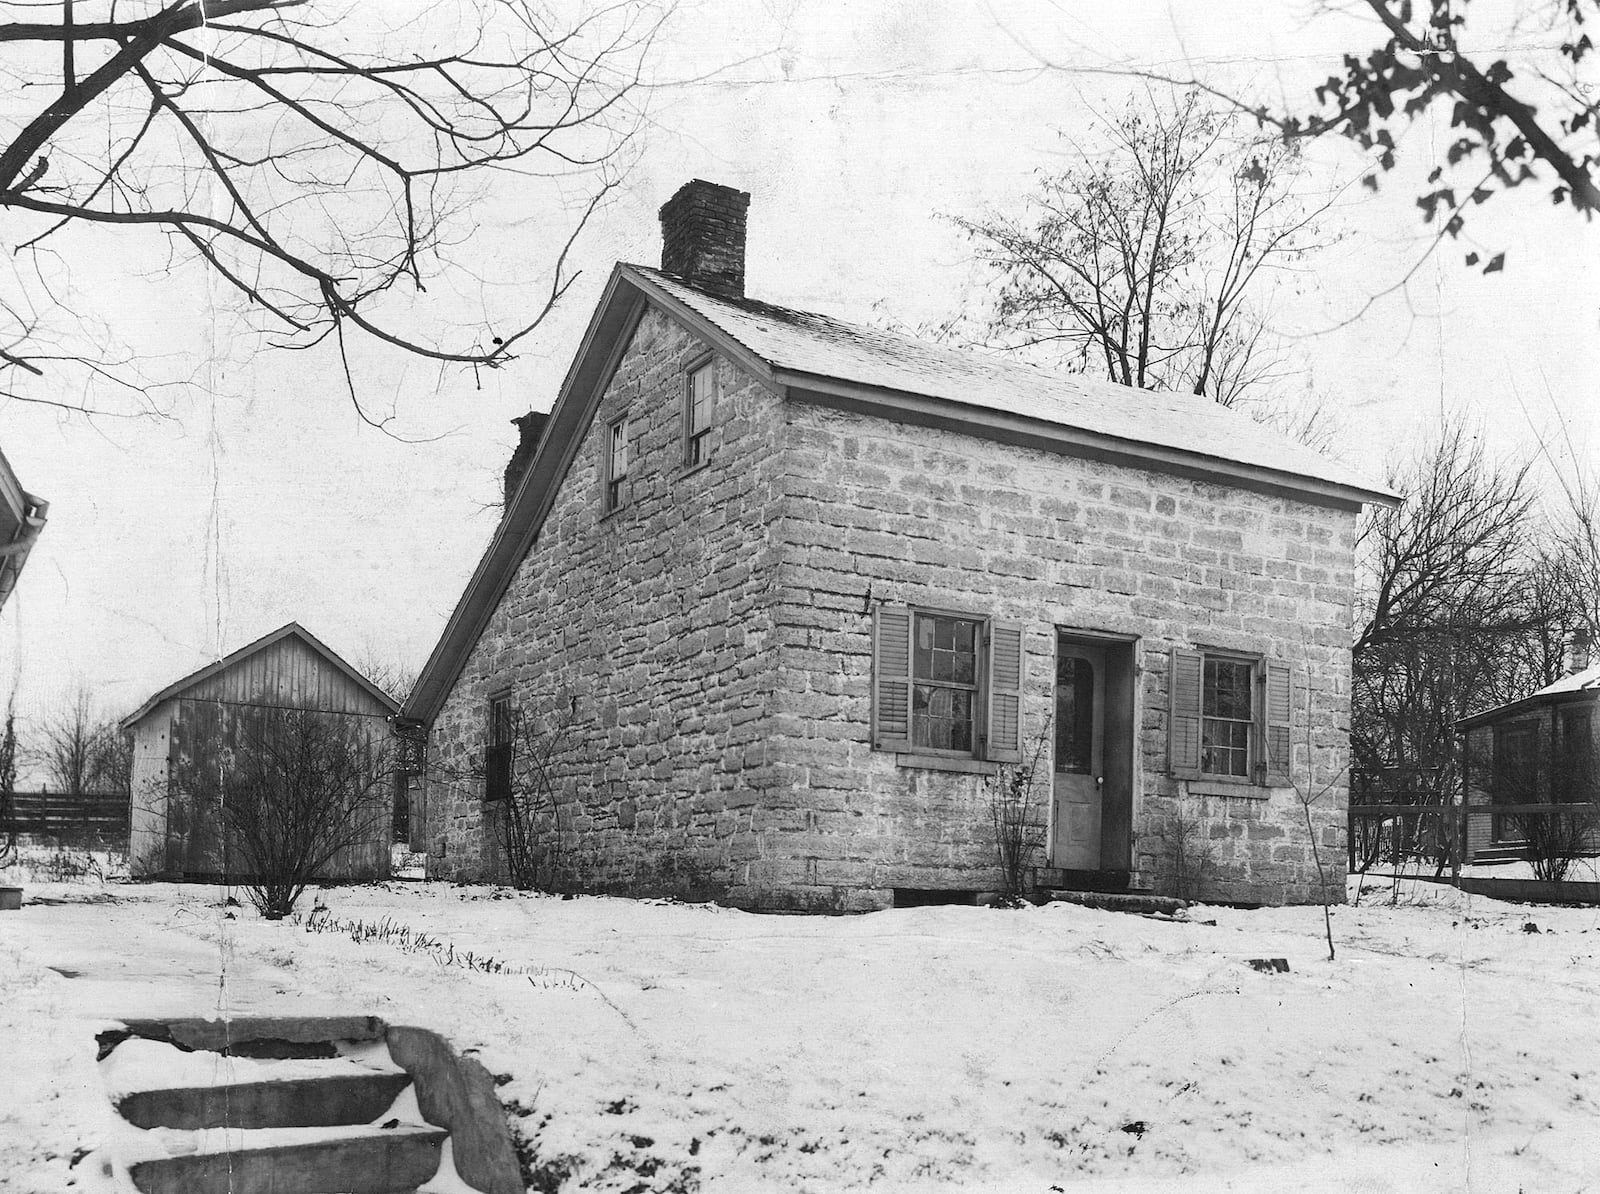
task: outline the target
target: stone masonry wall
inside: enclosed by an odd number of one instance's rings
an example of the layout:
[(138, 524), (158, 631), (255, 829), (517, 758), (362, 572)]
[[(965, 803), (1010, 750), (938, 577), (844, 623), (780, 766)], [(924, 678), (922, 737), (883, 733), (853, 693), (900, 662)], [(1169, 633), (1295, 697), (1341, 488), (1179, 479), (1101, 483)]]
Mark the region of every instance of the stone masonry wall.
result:
[(1191, 857), (1210, 855), (1209, 865), (1187, 879), (1206, 897), (1270, 903), (1316, 900), (1319, 886), (1301, 801), (1292, 788), (1249, 788), (1247, 796), (1200, 795), (1166, 772), (1169, 649), (1199, 645), (1261, 653), (1295, 667), (1294, 778), (1314, 795), (1310, 814), (1333, 899), (1342, 898), (1354, 514), (1251, 491), (1040, 451), (794, 402), (788, 406), (784, 486), (789, 498), (780, 535), (789, 546), (780, 568), (773, 630), (780, 676), (770, 750), (782, 773), (781, 803), (769, 807), (759, 890), (745, 893), (747, 901), (833, 908), (881, 907), (896, 887), (995, 889), (999, 876), (982, 775), (900, 766), (895, 755), (870, 748), (871, 610), (880, 602), (928, 606), (1017, 621), (1026, 626), (1025, 740), (1043, 731), (1051, 710), (1055, 627), (1138, 636), (1135, 723), (1139, 728), (1132, 863), (1142, 877), (1169, 891), (1176, 887), (1172, 842), (1186, 830)]
[[(1181, 829), (1210, 864), (1187, 882), (1204, 896), (1271, 903), (1317, 899), (1317, 868), (1296, 791), (1250, 787), (1247, 795), (1203, 795), (1166, 773), (1168, 651), (1198, 645), (1259, 653), (1295, 667), (1294, 776), (1315, 799), (1312, 825), (1334, 899), (1342, 892), (1354, 512), (783, 400), (720, 360), (719, 442), (708, 466), (684, 475), (679, 436), (683, 372), (706, 352), (694, 337), (651, 308), (606, 392), (543, 530), (480, 638), (431, 731), (426, 810), (430, 876), (469, 879), (505, 878), (480, 774), (490, 697), (507, 690), (520, 708), (546, 714), (576, 699), (573, 732), (555, 762), (560, 819), (547, 824), (571, 885), (588, 890), (715, 897), (746, 906), (845, 911), (885, 906), (896, 887), (994, 890), (999, 878), (982, 773), (906, 766), (870, 744), (871, 609), (889, 601), (1020, 621), (1026, 628), (1025, 735), (1044, 728), (1051, 703), (1056, 627), (1136, 637), (1135, 721), (1139, 734), (1132, 866), (1163, 890), (1175, 887), (1172, 844)], [(603, 449), (608, 423), (626, 410), (633, 419), (632, 503), (602, 518)]]
[[(782, 401), (720, 359), (715, 448), (707, 466), (683, 472), (680, 415), (685, 371), (705, 355), (706, 346), (651, 307), (642, 319), (592, 422), (537, 541), (519, 568), (431, 730), (426, 804), (430, 876), (471, 879), (506, 878), (483, 795), (482, 761), (490, 697), (506, 691), (518, 708), (550, 719), (575, 698), (573, 728), (554, 761), (560, 805), (558, 860), (570, 885), (640, 894), (720, 895), (739, 882), (757, 854), (766, 793), (775, 782), (761, 733), (776, 679), (768, 644), (776, 552), (766, 533), (781, 513), (777, 460), (783, 431)], [(631, 418), (631, 500), (621, 511), (603, 516), (603, 458), (608, 424), (626, 411)]]

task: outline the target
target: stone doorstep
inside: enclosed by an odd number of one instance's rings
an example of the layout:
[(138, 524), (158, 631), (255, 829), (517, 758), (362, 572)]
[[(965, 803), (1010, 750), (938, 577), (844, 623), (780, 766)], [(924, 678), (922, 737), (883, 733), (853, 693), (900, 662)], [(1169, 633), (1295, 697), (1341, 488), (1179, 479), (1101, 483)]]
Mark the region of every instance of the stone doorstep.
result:
[(406, 1194), (432, 1178), (439, 1168), (447, 1131), (427, 1125), (403, 1124), (387, 1129), (369, 1125), (298, 1129), (214, 1130), (199, 1133), (196, 1151), (133, 1162), (129, 1175), (142, 1194), (284, 1194), (289, 1191), (324, 1194)]
[(1146, 914), (1174, 915), (1190, 906), (1187, 901), (1173, 897), (1139, 894), (1053, 890), (1048, 893), (1050, 901), (1070, 903), (1106, 911)]

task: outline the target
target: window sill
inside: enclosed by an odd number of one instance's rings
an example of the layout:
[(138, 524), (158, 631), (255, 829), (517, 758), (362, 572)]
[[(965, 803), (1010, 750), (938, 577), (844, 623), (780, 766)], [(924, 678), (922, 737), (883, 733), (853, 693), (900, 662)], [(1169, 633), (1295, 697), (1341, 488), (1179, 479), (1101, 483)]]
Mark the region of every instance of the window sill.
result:
[(1183, 779), (1188, 795), (1203, 796), (1219, 796), (1233, 798), (1267, 800), (1280, 791), (1287, 791), (1291, 789), (1261, 785), (1245, 780), (1231, 781), (1214, 777), (1202, 779)]
[(896, 753), (895, 758), (898, 767), (984, 775), (995, 775), (999, 769), (997, 764), (973, 758), (913, 753)]
[(681, 480), (708, 468), (713, 458), (709, 456), (695, 464), (681, 466), (676, 479)]
[(632, 501), (628, 501), (608, 510), (603, 510), (598, 521), (604, 523), (629, 511), (633, 505)]

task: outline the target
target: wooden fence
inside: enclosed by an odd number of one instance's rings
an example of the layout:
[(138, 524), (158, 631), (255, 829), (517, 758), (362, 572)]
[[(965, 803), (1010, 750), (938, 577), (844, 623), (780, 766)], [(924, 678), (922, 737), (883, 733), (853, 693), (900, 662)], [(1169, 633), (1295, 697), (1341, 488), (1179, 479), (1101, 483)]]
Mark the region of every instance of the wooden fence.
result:
[[(1485, 816), (1533, 816), (1586, 811), (1600, 821), (1600, 809), (1592, 804), (1574, 803), (1482, 804), (1464, 805), (1452, 802), (1428, 804), (1351, 803), (1348, 810), (1348, 862), (1351, 873), (1358, 870), (1358, 861), (1379, 861), (1369, 853), (1373, 846), (1398, 868), (1402, 862), (1417, 860), (1435, 862), (1437, 875), (1448, 869), (1453, 881), (1459, 881), (1461, 866), (1467, 854), (1467, 831), (1470, 818)], [(1366, 858), (1357, 859), (1363, 849), (1369, 852)]]
[(52, 837), (66, 844), (86, 844), (90, 842), (126, 842), (129, 830), (130, 800), (126, 793), (94, 793), (74, 795), (48, 791), (14, 792), (9, 809), (0, 809), (0, 834), (23, 834)]

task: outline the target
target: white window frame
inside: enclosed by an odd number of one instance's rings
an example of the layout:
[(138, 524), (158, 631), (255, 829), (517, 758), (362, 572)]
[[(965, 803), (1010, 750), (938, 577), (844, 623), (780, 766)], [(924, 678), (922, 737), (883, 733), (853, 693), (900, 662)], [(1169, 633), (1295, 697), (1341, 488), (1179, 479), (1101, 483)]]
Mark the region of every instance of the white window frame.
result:
[(607, 424), (607, 432), (603, 447), (604, 481), (602, 502), (604, 514), (614, 513), (627, 505), (631, 497), (629, 481), (630, 465), (629, 418), (625, 415)]
[[(691, 363), (685, 372), (683, 390), (682, 416), (682, 450), (684, 471), (699, 469), (709, 462), (716, 448), (715, 438), (716, 418), (721, 401), (720, 381), (714, 355), (706, 355)], [(704, 424), (697, 427), (695, 420), (696, 408), (696, 380), (704, 377), (708, 392), (703, 408)]]

